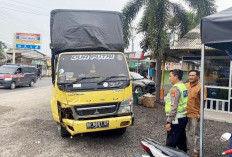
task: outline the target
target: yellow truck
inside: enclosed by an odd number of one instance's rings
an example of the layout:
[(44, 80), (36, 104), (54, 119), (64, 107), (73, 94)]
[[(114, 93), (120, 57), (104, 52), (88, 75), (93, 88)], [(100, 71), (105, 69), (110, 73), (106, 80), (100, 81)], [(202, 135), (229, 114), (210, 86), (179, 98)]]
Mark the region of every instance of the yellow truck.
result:
[(118, 134), (123, 134), (128, 126), (132, 125), (134, 120), (133, 111), (132, 85), (130, 80), (128, 68), (124, 54), (123, 55), (124, 47), (122, 25), (122, 15), (118, 12), (102, 11), (70, 10), (59, 9), (51, 11), (51, 43), (50, 45), (52, 53), (52, 89), (51, 106), (53, 118), (57, 123), (62, 137), (65, 137), (81, 133), (111, 130)]

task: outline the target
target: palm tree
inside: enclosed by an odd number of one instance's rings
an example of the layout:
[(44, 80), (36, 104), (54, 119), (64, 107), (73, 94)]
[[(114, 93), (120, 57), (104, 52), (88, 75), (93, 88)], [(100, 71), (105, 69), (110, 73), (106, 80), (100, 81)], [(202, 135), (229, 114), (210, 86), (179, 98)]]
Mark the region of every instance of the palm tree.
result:
[[(214, 0), (183, 0), (192, 10), (194, 20), (189, 18), (190, 16), (189, 12), (186, 11), (182, 5), (172, 2), (169, 0), (130, 0), (125, 6), (122, 11), (124, 18), (124, 40), (128, 48), (131, 32), (130, 30), (132, 21), (135, 19), (139, 11), (143, 8), (143, 15), (138, 25), (138, 33), (143, 33), (144, 37), (140, 43), (141, 48), (145, 51), (150, 50), (151, 52), (151, 59), (157, 59), (157, 74), (161, 74), (161, 66), (163, 54), (165, 50), (169, 47), (169, 41), (167, 31), (170, 27), (176, 26), (174, 28), (178, 31), (181, 37), (192, 27), (200, 22), (200, 19), (205, 16), (216, 12)], [(161, 76), (156, 74), (156, 82), (157, 80), (156, 87), (156, 99), (158, 103), (160, 100), (160, 88)]]

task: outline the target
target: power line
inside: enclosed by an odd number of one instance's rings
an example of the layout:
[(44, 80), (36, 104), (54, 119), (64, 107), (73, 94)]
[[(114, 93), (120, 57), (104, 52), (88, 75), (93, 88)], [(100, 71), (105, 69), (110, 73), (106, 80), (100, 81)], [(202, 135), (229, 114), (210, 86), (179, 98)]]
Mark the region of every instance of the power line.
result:
[(3, 16), (8, 17), (9, 16), (20, 24), (25, 26), (31, 30), (33, 30), (30, 28), (34, 28), (38, 30), (40, 31), (38, 32), (48, 33), (36, 26), (34, 26), (32, 25), (27, 23), (26, 25), (25, 22), (20, 20), (20, 18), (19, 17), (15, 15), (11, 16), (9, 12), (7, 15), (4, 13), (2, 13)]
[[(37, 10), (39, 8), (45, 11), (49, 10), (48, 9), (48, 8), (41, 7), (36, 5), (37, 6), (27, 3), (20, 2), (15, 0), (11, 0), (10, 2), (15, 2), (15, 3), (22, 4), (32, 7), (36, 8)], [(9, 2), (10, 1), (7, 1), (8, 4)], [(11, 3), (11, 4), (12, 4), (13, 3)], [(6, 3), (6, 2), (5, 2), (5, 3)]]
[[(10, 21), (5, 17), (0, 14), (0, 20), (2, 18), (8, 22), (9, 23), (11, 23), (15, 25), (15, 23), (14, 23), (11, 21)], [(30, 27), (24, 28), (26, 27), (22, 27), (25, 29), (29, 31), (29, 32), (33, 32), (31, 28)], [(45, 33), (44, 31), (45, 35), (47, 32)], [(43, 34), (41, 33), (40, 33), (41, 35)], [(20, 22), (20, 24), (21, 24), (21, 23)], [(29, 28), (29, 29), (28, 30), (28, 28)], [(12, 43), (12, 45), (13, 45), (13, 44)]]
[[(16, 24), (11, 21), (5, 16), (1, 14), (0, 15), (0, 20), (1, 18), (5, 20), (3, 21), (8, 21), (6, 22), (13, 24), (14, 25)], [(29, 31), (30, 32), (32, 32), (32, 29), (28, 28), (30, 29), (23, 27), (25, 29)], [(12, 33), (12, 38), (13, 38), (13, 34)], [(12, 45), (14, 44), (10, 44)], [(14, 46), (12, 46), (12, 47), (13, 47)], [(13, 40), (13, 39), (12, 39), (12, 40)]]
[(48, 16), (50, 15), (36, 13), (34, 12), (27, 11), (16, 9), (9, 8), (5, 7), (0, 7), (0, 8), (7, 9), (14, 11), (23, 12), (24, 13), (28, 13), (36, 15), (44, 16)]
[(36, 9), (38, 8), (33, 8), (30, 6), (31, 7), (25, 6), (27, 7), (20, 5), (14, 4), (7, 2), (1, 2), (1, 5), (2, 3), (5, 7), (9, 7), (12, 8), (13, 6), (13, 9), (19, 9), (24, 11), (25, 10), (34, 12), (40, 14), (40, 13), (45, 14), (47, 14), (47, 11), (43, 11)]
[[(9, 17), (7, 17), (2, 14), (0, 14), (0, 18), (4, 19), (6, 21), (11, 24), (15, 25), (16, 24), (7, 18)], [(23, 28), (31, 32), (32, 30), (30, 27), (29, 29), (24, 27)]]

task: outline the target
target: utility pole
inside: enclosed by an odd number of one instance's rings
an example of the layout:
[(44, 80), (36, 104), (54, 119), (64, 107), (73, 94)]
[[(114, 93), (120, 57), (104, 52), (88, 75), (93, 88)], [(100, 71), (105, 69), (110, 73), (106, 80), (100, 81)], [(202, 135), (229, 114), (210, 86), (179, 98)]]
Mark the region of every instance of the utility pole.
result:
[[(132, 43), (132, 52), (134, 52), (134, 41), (135, 35), (136, 27), (132, 26), (131, 27), (132, 32), (131, 30), (132, 34), (131, 41)], [(138, 64), (139, 66), (138, 58), (137, 60), (137, 73), (138, 71)]]
[(134, 52), (134, 42), (135, 34), (134, 36), (135, 31), (135, 27), (131, 27), (132, 29), (132, 36), (131, 40), (132, 44), (132, 52)]
[(15, 64), (15, 46), (16, 40), (15, 42), (16, 38), (16, 34), (14, 32), (13, 39), (13, 52), (12, 63)]

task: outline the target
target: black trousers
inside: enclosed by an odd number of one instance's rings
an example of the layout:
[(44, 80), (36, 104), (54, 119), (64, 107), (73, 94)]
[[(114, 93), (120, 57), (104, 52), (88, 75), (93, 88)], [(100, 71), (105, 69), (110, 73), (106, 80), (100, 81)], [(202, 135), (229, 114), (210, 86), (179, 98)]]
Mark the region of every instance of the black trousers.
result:
[(183, 152), (187, 152), (187, 146), (186, 137), (186, 133), (185, 129), (188, 121), (188, 118), (186, 117), (182, 117), (184, 118), (179, 118), (178, 120), (178, 124), (172, 124), (171, 127), (171, 131), (168, 131), (167, 134), (167, 138), (166, 145), (174, 148), (178, 147), (179, 149), (185, 151)]

